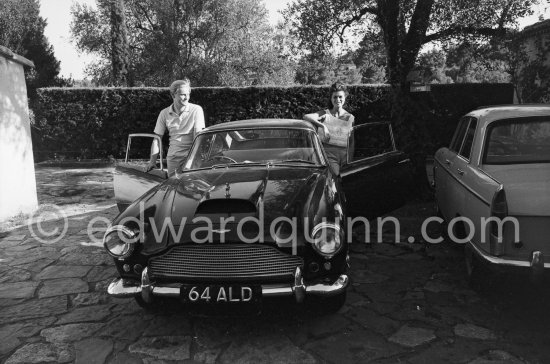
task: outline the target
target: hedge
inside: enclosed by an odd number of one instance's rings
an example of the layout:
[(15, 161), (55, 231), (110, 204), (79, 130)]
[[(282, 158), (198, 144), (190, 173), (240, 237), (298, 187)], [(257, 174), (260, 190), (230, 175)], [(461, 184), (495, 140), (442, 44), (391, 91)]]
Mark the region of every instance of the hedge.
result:
[[(137, 132), (152, 132), (160, 110), (172, 102), (167, 88), (38, 88), (38, 105), (35, 111), (35, 120), (32, 130), (34, 152), (36, 161), (55, 158), (105, 158), (109, 156), (120, 159), (124, 156), (127, 134)], [(511, 84), (453, 84), (449, 85), (431, 85), (431, 91), (411, 94), (415, 110), (406, 122), (409, 127), (402, 133), (406, 134), (418, 129), (420, 135), (399, 135), (398, 141), (406, 151), (419, 152), (424, 155), (432, 153), (440, 146), (448, 144), (460, 116), (477, 107), (485, 105), (513, 103), (513, 88)], [(300, 118), (306, 113), (328, 107), (329, 86), (299, 86), (295, 87), (200, 88), (192, 88), (191, 101), (202, 106), (205, 112), (207, 126), (233, 120), (256, 118)], [(393, 118), (391, 88), (386, 85), (354, 85), (349, 87), (349, 95), (346, 108), (355, 115), (357, 123)], [(422, 145), (422, 151), (418, 150), (418, 145)]]

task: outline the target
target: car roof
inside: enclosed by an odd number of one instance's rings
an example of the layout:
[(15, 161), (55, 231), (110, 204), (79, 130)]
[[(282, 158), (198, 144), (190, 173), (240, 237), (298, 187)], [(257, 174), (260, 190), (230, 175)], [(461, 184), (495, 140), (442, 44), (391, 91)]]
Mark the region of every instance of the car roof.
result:
[(523, 117), (544, 116), (550, 116), (550, 105), (544, 104), (514, 104), (512, 105), (498, 105), (481, 107), (468, 113), (467, 116), (473, 116), (482, 119), (485, 123), (489, 123), (495, 120), (499, 120), (506, 119)]
[(211, 131), (215, 131), (230, 130), (248, 128), (285, 128), (294, 129), (299, 128), (303, 129), (304, 128), (314, 130), (314, 129), (311, 123), (302, 120), (292, 119), (281, 119), (265, 118), (263, 119), (256, 119), (242, 120), (227, 122), (222, 123), (211, 126), (203, 130), (204, 132)]

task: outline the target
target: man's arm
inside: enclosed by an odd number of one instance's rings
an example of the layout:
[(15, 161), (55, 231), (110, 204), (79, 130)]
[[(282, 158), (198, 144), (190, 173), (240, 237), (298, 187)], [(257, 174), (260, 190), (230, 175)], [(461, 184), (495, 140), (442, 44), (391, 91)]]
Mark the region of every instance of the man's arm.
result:
[[(151, 146), (150, 159), (146, 167), (146, 172), (150, 171), (156, 167), (156, 162), (158, 158), (160, 151), (160, 147), (157, 138), (154, 138)], [(161, 136), (159, 135), (159, 137), (163, 137)]]

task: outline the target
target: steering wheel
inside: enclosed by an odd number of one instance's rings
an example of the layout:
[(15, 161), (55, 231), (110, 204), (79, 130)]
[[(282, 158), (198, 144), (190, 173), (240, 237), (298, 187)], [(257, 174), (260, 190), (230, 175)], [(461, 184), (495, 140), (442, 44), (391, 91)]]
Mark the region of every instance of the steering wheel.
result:
[(238, 163), (237, 161), (230, 157), (222, 155), (216, 155), (207, 160), (207, 162), (217, 159), (224, 159), (229, 161), (233, 163)]

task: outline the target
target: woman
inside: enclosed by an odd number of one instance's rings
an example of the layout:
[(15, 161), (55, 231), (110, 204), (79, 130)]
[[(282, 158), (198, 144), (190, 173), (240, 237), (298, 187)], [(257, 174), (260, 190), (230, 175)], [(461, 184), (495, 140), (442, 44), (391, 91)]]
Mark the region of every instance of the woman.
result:
[(331, 97), (330, 99), (332, 108), (304, 115), (303, 119), (310, 122), (319, 128), (321, 139), (323, 142), (325, 151), (330, 165), (336, 175), (340, 175), (340, 167), (347, 162), (347, 145), (349, 133), (353, 126), (354, 120), (354, 116), (348, 112), (343, 108), (348, 94), (346, 86), (340, 82), (335, 82), (330, 89)]

